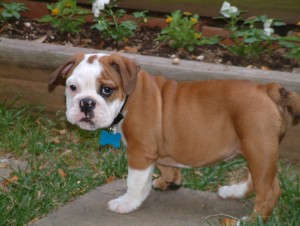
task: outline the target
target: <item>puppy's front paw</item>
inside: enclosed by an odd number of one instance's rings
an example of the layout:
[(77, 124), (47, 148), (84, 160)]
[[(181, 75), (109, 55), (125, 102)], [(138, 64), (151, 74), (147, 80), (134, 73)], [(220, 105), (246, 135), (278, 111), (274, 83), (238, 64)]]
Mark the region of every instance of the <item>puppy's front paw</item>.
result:
[(129, 213), (137, 209), (142, 203), (143, 202), (138, 201), (132, 197), (127, 194), (124, 194), (124, 195), (117, 198), (108, 202), (108, 209), (114, 212), (123, 214), (124, 213)]

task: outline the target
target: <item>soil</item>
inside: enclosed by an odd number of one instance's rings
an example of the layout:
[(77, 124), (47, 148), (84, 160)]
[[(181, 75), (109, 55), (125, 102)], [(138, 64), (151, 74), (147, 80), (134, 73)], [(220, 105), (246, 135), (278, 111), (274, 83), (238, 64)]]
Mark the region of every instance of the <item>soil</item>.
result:
[(180, 59), (196, 60), (200, 58), (204, 62), (223, 64), (256, 68), (260, 68), (266, 70), (292, 71), (300, 67), (299, 63), (295, 59), (291, 59), (284, 57), (286, 50), (281, 48), (276, 50), (271, 54), (266, 54), (261, 56), (257, 59), (246, 59), (232, 54), (219, 44), (211, 45), (205, 45), (198, 47), (192, 52), (181, 49), (178, 50), (170, 48), (167, 43), (161, 43), (156, 40), (160, 32), (161, 28), (157, 27), (149, 27), (143, 26), (138, 29), (135, 36), (129, 38), (126, 42), (118, 43), (111, 40), (106, 40), (101, 38), (101, 34), (95, 29), (91, 29), (91, 23), (84, 24), (80, 32), (73, 34), (63, 34), (52, 28), (49, 24), (39, 23), (35, 20), (31, 20), (27, 18), (21, 17), (19, 20), (4, 24), (0, 29), (0, 37), (13, 38), (17, 39), (32, 40), (39, 42), (73, 46), (107, 50), (115, 50), (138, 54), (165, 57), (169, 58), (176, 57)]

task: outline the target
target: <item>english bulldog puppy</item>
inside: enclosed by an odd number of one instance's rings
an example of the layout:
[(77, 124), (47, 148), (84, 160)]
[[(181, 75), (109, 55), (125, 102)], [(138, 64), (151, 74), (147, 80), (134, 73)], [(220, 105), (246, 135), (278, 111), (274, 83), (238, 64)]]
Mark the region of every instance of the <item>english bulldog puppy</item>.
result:
[[(114, 128), (122, 134), (122, 139), (127, 148), (128, 167), (127, 190), (125, 194), (109, 202), (107, 207), (112, 211), (119, 213), (129, 213), (139, 208), (150, 193), (151, 187), (163, 189), (175, 189), (180, 187), (181, 183), (180, 168), (205, 167), (242, 154), (248, 162), (248, 171), (246, 179), (236, 184), (220, 187), (218, 195), (223, 198), (241, 198), (250, 193), (255, 193), (255, 203), (252, 218), (259, 214), (264, 220), (268, 218), (277, 202), (281, 192), (277, 175), (277, 164), (279, 156), (279, 145), (283, 138), (288, 126), (298, 124), (300, 117), (300, 98), (295, 92), (289, 91), (276, 83), (266, 84), (258, 84), (250, 81), (234, 80), (216, 80), (212, 81), (178, 82), (159, 76), (153, 76), (142, 70), (136, 62), (117, 54), (77, 54), (54, 72), (50, 79), (50, 85), (63, 81), (66, 86), (66, 113), (68, 121), (86, 130), (93, 130), (105, 128)], [(152, 181), (153, 170), (155, 166), (161, 171), (161, 177)]]

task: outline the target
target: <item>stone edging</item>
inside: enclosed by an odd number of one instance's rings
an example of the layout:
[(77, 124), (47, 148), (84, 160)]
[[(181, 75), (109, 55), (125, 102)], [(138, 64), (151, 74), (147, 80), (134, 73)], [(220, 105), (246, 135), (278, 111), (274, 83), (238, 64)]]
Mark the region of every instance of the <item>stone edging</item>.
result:
[[(138, 55), (121, 53), (123, 55), (136, 60), (140, 64), (142, 68), (153, 74), (161, 74), (169, 78), (181, 81), (205, 79), (243, 79), (254, 80), (260, 82), (278, 82), (290, 89), (300, 93), (300, 73), (293, 73), (274, 71), (268, 71), (257, 69), (251, 69), (240, 67), (192, 61), (180, 60), (179, 65), (174, 65), (171, 63), (171, 59), (156, 57)], [(56, 45), (40, 43), (34, 41), (12, 40), (13, 39), (0, 38), (0, 64), (15, 64), (20, 67), (44, 69), (49, 70), (53, 70), (61, 64), (62, 62), (75, 53), (80, 52), (84, 52), (88, 53), (99, 52), (100, 50)], [(107, 51), (100, 51), (106, 53), (112, 53)]]

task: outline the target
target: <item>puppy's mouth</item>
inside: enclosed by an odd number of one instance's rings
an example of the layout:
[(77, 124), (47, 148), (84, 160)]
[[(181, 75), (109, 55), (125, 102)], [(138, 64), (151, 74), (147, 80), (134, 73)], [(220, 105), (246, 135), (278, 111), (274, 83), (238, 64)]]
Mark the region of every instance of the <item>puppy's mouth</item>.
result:
[(94, 118), (94, 112), (88, 112), (83, 115), (86, 116), (82, 118), (78, 121), (88, 123), (90, 124), (94, 124), (95, 123), (91, 120)]
[(91, 130), (94, 130), (96, 127), (94, 122), (89, 118), (85, 118), (87, 117), (81, 119), (80, 118), (79, 123), (85, 123), (89, 125)]
[(87, 117), (80, 119), (80, 122), (84, 122), (88, 123), (92, 124), (90, 123), (94, 124), (93, 121), (89, 118), (85, 118)]

